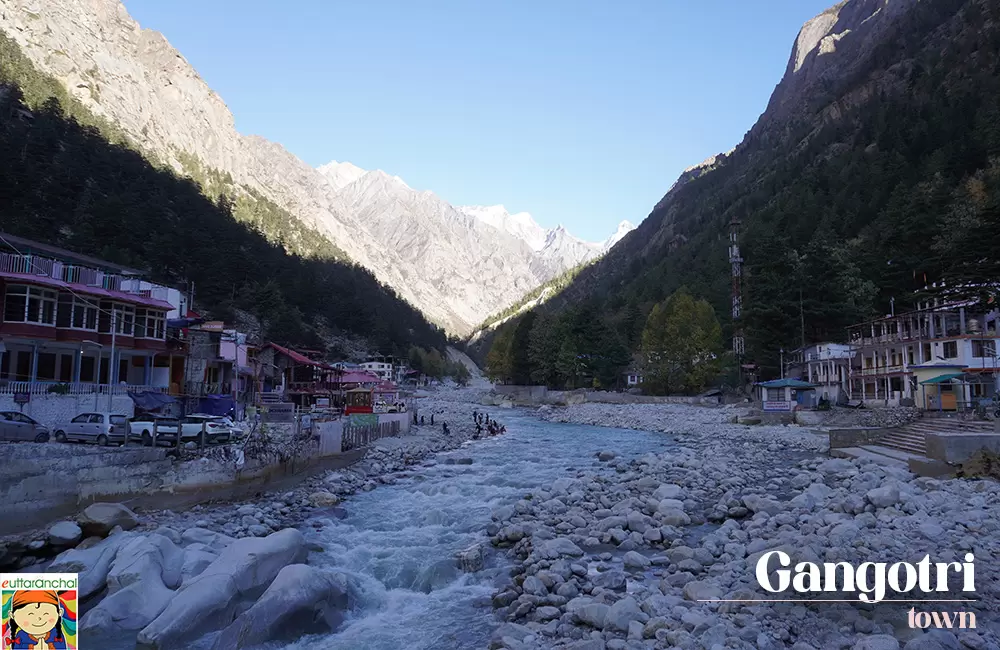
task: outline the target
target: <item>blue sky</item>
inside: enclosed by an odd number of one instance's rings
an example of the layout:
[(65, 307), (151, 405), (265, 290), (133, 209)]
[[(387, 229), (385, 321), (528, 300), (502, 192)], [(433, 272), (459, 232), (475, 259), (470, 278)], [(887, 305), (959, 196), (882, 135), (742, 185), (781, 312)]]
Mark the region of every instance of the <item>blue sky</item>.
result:
[(562, 223), (583, 239), (603, 240), (621, 220), (642, 221), (684, 168), (736, 145), (758, 117), (783, 73), (799, 27), (834, 0), (660, 0), (612, 2), (557, 0), (426, 0), (285, 0), (125, 0), (126, 7), (142, 26), (161, 31), (229, 105), (240, 131), (277, 141), (314, 167), (334, 159), (401, 176), (413, 189), (429, 189), (453, 204), (504, 204), (511, 212), (528, 211), (547, 228)]

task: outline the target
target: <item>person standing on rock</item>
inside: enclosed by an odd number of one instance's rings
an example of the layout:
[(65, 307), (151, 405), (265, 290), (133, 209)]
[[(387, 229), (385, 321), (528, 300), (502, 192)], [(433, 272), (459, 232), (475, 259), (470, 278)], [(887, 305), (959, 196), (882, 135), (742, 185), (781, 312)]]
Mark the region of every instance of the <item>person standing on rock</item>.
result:
[(430, 423), (433, 427), (434, 423), (434, 415), (432, 412), (430, 420)]
[(443, 422), (445, 423), (442, 423), (443, 432), (446, 436), (450, 433), (447, 422)]

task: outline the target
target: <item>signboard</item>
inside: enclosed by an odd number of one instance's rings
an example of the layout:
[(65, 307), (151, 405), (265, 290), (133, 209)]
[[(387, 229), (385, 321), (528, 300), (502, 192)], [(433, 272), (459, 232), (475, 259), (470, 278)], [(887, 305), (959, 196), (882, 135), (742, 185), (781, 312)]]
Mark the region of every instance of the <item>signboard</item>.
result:
[(791, 411), (792, 409), (793, 402), (787, 401), (763, 401), (763, 411)]
[(316, 408), (330, 408), (330, 398), (317, 398), (315, 404)]
[(350, 424), (353, 426), (373, 426), (378, 425), (378, 415), (374, 414), (352, 414), (350, 417)]
[(14, 393), (14, 403), (20, 405), (24, 405), (30, 403), (30, 393)]

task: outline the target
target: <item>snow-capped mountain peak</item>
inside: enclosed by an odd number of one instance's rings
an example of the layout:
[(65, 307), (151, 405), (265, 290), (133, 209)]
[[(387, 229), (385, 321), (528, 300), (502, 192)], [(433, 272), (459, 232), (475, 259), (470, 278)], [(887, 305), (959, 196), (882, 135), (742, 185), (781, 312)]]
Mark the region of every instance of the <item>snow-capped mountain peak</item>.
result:
[(493, 206), (459, 206), (458, 210), (467, 215), (476, 218), (497, 229), (525, 242), (533, 251), (538, 252), (545, 247), (547, 231), (538, 224), (529, 213), (525, 212), (510, 214), (502, 204)]
[(627, 220), (623, 220), (618, 225), (616, 232), (607, 239), (601, 244), (602, 252), (605, 252), (609, 250), (630, 232), (636, 228), (636, 226)]
[(368, 172), (349, 162), (338, 162), (334, 160), (327, 164), (316, 168), (327, 180), (333, 187), (335, 191), (339, 191), (344, 187), (355, 181)]

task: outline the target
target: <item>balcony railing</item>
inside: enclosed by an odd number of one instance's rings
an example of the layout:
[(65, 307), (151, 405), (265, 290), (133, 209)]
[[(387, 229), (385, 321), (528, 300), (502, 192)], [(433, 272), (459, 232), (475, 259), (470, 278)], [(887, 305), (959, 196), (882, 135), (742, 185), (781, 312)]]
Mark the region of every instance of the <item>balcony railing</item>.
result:
[(228, 395), (232, 393), (233, 388), (231, 383), (227, 382), (187, 382), (185, 385), (185, 394), (202, 396), (209, 395)]
[(165, 392), (167, 388), (146, 385), (81, 383), (50, 381), (16, 381), (0, 379), (0, 395), (28, 394), (33, 395), (44, 395), (48, 394), (65, 395), (125, 395), (129, 392)]
[(167, 288), (144, 283), (149, 286), (140, 290), (140, 283), (131, 279), (126, 279), (119, 275), (88, 267), (68, 264), (58, 260), (30, 255), (22, 255), (14, 253), (0, 253), (0, 272), (42, 276), (71, 283), (101, 288), (106, 290), (127, 292), (154, 298), (166, 300)]
[(876, 376), (906, 371), (904, 365), (891, 365), (889, 366), (880, 366), (871, 368), (855, 369), (854, 374), (856, 376)]

